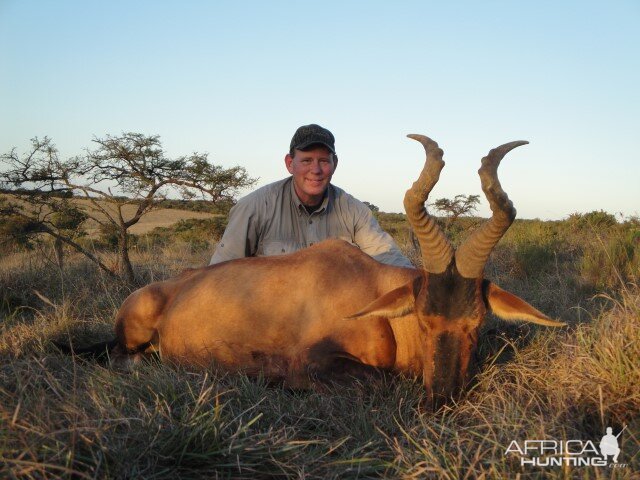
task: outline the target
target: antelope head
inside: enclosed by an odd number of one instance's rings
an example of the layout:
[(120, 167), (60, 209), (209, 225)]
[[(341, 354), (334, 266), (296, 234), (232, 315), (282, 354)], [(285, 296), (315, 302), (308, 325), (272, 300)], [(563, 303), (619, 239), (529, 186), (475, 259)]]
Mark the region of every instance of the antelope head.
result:
[(548, 326), (561, 326), (565, 324), (554, 321), (518, 297), (502, 289), (483, 277), (484, 268), (492, 250), (514, 221), (516, 210), (499, 183), (497, 172), (500, 162), (509, 151), (529, 142), (515, 141), (495, 148), (483, 159), (479, 172), (482, 188), (492, 211), (492, 217), (479, 227), (455, 250), (434, 219), (426, 212), (425, 203), (444, 166), (443, 153), (436, 142), (425, 136), (412, 134), (407, 136), (420, 142), (426, 150), (426, 162), (418, 179), (406, 193), (404, 203), (408, 219), (418, 239), (422, 254), (423, 272), (415, 280), (380, 297), (351, 318), (375, 316), (393, 318), (414, 312), (419, 322), (423, 382), (435, 406), (458, 394), (466, 382), (470, 357), (477, 344), (478, 331), (488, 310), (504, 320), (525, 321)]

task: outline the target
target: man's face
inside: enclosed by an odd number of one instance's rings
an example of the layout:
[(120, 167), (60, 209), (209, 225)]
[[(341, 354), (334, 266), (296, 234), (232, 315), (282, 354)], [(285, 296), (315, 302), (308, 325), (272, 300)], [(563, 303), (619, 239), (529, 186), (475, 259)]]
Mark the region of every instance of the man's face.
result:
[(305, 205), (314, 206), (320, 204), (337, 165), (337, 158), (325, 147), (320, 145), (307, 151), (295, 150), (293, 158), (290, 154), (286, 154), (285, 161), (287, 169), (293, 176), (294, 185), (296, 193), (301, 202)]

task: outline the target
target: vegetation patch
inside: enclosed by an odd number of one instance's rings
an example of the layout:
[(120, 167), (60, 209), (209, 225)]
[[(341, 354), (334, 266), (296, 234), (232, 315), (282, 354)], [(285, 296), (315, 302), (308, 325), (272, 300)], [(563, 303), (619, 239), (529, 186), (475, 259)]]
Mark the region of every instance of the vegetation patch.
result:
[[(596, 230), (571, 218), (561, 222), (517, 221), (496, 249), (487, 268), (487, 276), (570, 326), (556, 331), (528, 325), (509, 325), (488, 317), (479, 340), (475, 381), (461, 400), (432, 413), (424, 408), (424, 389), (417, 379), (387, 376), (348, 386), (329, 385), (318, 391), (291, 391), (270, 385), (263, 379), (229, 374), (216, 370), (190, 371), (171, 364), (143, 363), (128, 372), (61, 354), (52, 341), (86, 344), (111, 337), (114, 314), (133, 287), (109, 276), (79, 255), (71, 254), (62, 269), (56, 263), (53, 245), (44, 242), (32, 250), (16, 250), (0, 258), (0, 477), (7, 478), (481, 478), (633, 478), (640, 469), (640, 292), (637, 281), (637, 224), (633, 219)], [(224, 228), (225, 217), (188, 220), (137, 238), (131, 253), (136, 275), (145, 282), (168, 278), (187, 268), (206, 264), (214, 247), (212, 243)], [(618, 433), (626, 425), (620, 441), (620, 467), (535, 467), (521, 464), (519, 456), (505, 453), (511, 442), (539, 439), (592, 441), (597, 444), (608, 426)], [(414, 248), (403, 215), (376, 213), (406, 253)], [(598, 267), (584, 267), (595, 257), (601, 262)], [(474, 222), (474, 218), (459, 218), (458, 222)], [(108, 261), (110, 252), (97, 252)]]

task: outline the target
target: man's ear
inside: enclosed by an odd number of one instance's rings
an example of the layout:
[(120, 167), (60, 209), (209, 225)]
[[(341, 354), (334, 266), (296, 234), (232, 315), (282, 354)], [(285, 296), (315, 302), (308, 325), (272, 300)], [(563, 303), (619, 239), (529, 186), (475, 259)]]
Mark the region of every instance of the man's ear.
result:
[(285, 165), (289, 173), (293, 174), (293, 170), (292, 166), (293, 158), (290, 154), (287, 154), (285, 157)]
[(493, 313), (501, 319), (509, 321), (525, 321), (541, 325), (557, 327), (565, 326), (565, 323), (554, 321), (517, 296), (502, 289), (488, 280), (483, 280), (483, 290), (485, 302)]
[(390, 291), (376, 299), (363, 309), (356, 313), (345, 318), (350, 319), (372, 317), (381, 317), (390, 319), (402, 316), (407, 314), (414, 310), (415, 304), (415, 299), (421, 288), (423, 283), (423, 277), (421, 276), (400, 287)]
[(334, 167), (333, 165), (333, 170), (332, 174), (335, 173), (336, 170), (338, 165), (338, 156), (336, 154), (332, 154), (333, 156), (333, 161)]

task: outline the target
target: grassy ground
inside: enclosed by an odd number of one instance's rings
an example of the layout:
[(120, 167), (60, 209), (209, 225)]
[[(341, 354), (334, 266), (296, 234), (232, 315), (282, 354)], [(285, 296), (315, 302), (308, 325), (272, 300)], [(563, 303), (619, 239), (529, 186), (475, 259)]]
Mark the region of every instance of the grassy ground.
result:
[[(422, 409), (423, 389), (415, 379), (391, 376), (348, 387), (329, 386), (321, 392), (290, 391), (268, 386), (265, 381), (216, 371), (190, 372), (172, 365), (142, 364), (134, 372), (124, 372), (59, 354), (50, 341), (71, 338), (80, 344), (110, 337), (113, 315), (128, 292), (76, 257), (62, 273), (42, 254), (16, 254), (0, 259), (0, 478), (465, 478), (638, 478), (640, 471), (640, 291), (633, 270), (638, 254), (634, 225), (597, 231), (567, 222), (519, 222), (499, 246), (487, 268), (488, 277), (531, 302), (550, 315), (569, 322), (569, 328), (555, 329), (501, 324), (489, 317), (477, 350), (482, 362), (474, 384), (460, 401), (434, 413)], [(627, 428), (620, 437), (620, 467), (522, 467), (517, 454), (504, 454), (511, 442), (540, 439), (599, 441), (608, 425), (617, 433), (626, 424)], [(212, 250), (174, 244), (161, 250), (140, 250), (135, 257), (138, 272), (146, 281), (169, 277), (189, 266), (205, 265)], [(394, 234), (408, 254), (415, 255), (400, 218)]]

